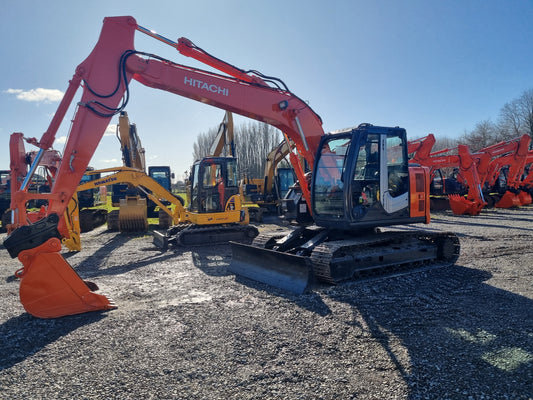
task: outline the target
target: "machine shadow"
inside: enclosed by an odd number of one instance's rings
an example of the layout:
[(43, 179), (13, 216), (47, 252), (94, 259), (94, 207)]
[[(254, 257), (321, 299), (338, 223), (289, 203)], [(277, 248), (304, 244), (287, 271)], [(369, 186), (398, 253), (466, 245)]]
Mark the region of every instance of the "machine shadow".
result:
[(53, 319), (41, 319), (33, 317), (29, 313), (24, 313), (8, 320), (0, 325), (0, 371), (10, 368), (42, 350), (43, 348), (79, 328), (96, 322), (104, 318), (107, 312), (92, 312), (82, 314)]
[[(443, 225), (448, 225), (453, 227), (458, 225), (483, 227), (492, 228), (508, 229), (512, 228), (513, 230), (529, 232), (533, 232), (533, 228), (517, 227), (509, 224), (509, 220), (502, 219), (497, 222), (491, 223), (484, 223), (479, 220), (469, 220), (471, 219), (463, 221), (437, 221)], [(522, 221), (532, 221), (528, 219)]]
[[(499, 213), (492, 209), (484, 210), (478, 215), (474, 216), (464, 215), (454, 215), (450, 212), (446, 213), (446, 219), (438, 218), (443, 212), (432, 213), (431, 216), (432, 222), (436, 222), (440, 224), (453, 226), (455, 225), (474, 226), (505, 229), (511, 227), (514, 229), (528, 232), (533, 231), (533, 228), (525, 228), (517, 227), (512, 223), (516, 221), (523, 222), (531, 222), (533, 208), (528, 207), (514, 208), (515, 213), (511, 214), (513, 215)], [(453, 220), (448, 219), (450, 216), (454, 217)]]
[(319, 293), (313, 292), (308, 292), (302, 295), (295, 295), (269, 285), (246, 278), (229, 271), (228, 267), (231, 262), (232, 253), (230, 244), (228, 244), (208, 247), (198, 247), (192, 250), (192, 257), (193, 265), (207, 275), (216, 277), (235, 276), (235, 280), (238, 284), (246, 286), (255, 290), (264, 291), (279, 297), (285, 298), (300, 307), (306, 309), (324, 317), (332, 312), (323, 301)]
[(231, 260), (231, 248), (229, 244), (221, 244), (213, 246), (203, 246), (189, 247), (187, 251), (191, 251), (192, 261), (194, 266), (199, 269), (205, 274), (211, 276), (227, 276), (232, 274), (226, 269)]
[[(137, 249), (141, 251), (141, 256), (137, 258), (135, 262), (130, 262), (123, 264), (110, 266), (106, 266), (108, 256), (113, 250), (118, 249), (123, 246), (129, 241), (143, 237), (146, 233), (135, 234), (127, 233), (122, 233), (114, 236), (101, 246), (96, 249), (93, 254), (84, 258), (74, 269), (84, 277), (107, 276), (121, 274), (148, 265), (166, 260), (175, 256), (184, 251), (181, 249), (173, 249), (173, 251), (162, 251), (152, 244), (144, 244)], [(75, 258), (77, 253), (63, 253), (64, 259)]]
[[(410, 399), (441, 398), (443, 393), (449, 393), (451, 398), (505, 398), (527, 399), (533, 392), (533, 300), (483, 283), (491, 277), (490, 273), (460, 266), (452, 267), (387, 279), (346, 284), (326, 291), (329, 299), (347, 304), (353, 309), (353, 320), (344, 322), (359, 327), (363, 326), (381, 345), (409, 387)], [(408, 365), (402, 364), (392, 343), (399, 340), (410, 356)]]

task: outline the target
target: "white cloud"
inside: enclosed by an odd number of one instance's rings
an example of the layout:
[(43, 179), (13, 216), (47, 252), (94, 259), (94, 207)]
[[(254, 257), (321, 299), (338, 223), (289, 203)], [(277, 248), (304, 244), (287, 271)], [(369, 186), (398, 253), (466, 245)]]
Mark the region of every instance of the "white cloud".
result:
[(109, 124), (104, 133), (104, 136), (115, 136), (116, 134), (117, 125), (115, 124)]
[(39, 88), (35, 89), (31, 89), (27, 91), (20, 89), (6, 89), (5, 93), (16, 95), (16, 98), (20, 100), (32, 102), (43, 102), (47, 103), (60, 101), (63, 97), (64, 93), (62, 91), (55, 89), (50, 89)]
[(111, 159), (107, 159), (99, 160), (101, 162), (105, 164), (109, 164), (118, 165), (119, 160), (115, 158)]
[(55, 143), (58, 144), (62, 144), (66, 143), (67, 137), (68, 136), (62, 136), (58, 138), (56, 138)]
[[(104, 136), (115, 136), (116, 132), (116, 124), (110, 124), (106, 129)], [(67, 140), (67, 136), (62, 136), (57, 138), (56, 137), (55, 144), (58, 145), (65, 144)]]

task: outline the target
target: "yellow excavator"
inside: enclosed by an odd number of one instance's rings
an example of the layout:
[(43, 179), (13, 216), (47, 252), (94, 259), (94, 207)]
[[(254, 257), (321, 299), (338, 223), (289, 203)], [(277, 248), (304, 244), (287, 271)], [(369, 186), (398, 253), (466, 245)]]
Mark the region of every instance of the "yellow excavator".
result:
[[(144, 152), (134, 124), (130, 123), (126, 112), (122, 112), (119, 118), (119, 133), (124, 164), (134, 165), (138, 168), (121, 167), (87, 171), (85, 176), (98, 178), (83, 180), (77, 188), (77, 193), (96, 189), (103, 186), (112, 186), (120, 190), (127, 188), (126, 194), (120, 201), (120, 210), (114, 210), (108, 213), (108, 228), (123, 231), (142, 231), (148, 229), (147, 214), (149, 208), (159, 207), (159, 227), (167, 230), (162, 232), (154, 231), (154, 244), (162, 249), (166, 249), (169, 243), (188, 245), (199, 245), (253, 239), (258, 233), (257, 228), (249, 225), (248, 209), (244, 207), (239, 193), (236, 158), (232, 157), (206, 157), (193, 164), (189, 181), (188, 207), (186, 209), (184, 199), (171, 193), (169, 167), (148, 167), (148, 174), (139, 168), (145, 168)], [(69, 205), (65, 220), (70, 234), (62, 239), (63, 244), (71, 251), (81, 251), (79, 212), (79, 203), (75, 194)], [(223, 132), (232, 121), (231, 115), (226, 114), (219, 131)], [(147, 203), (153, 203), (152, 207), (147, 207)], [(223, 139), (218, 143), (224, 143)]]
[(245, 177), (241, 182), (240, 187), (245, 206), (249, 207), (250, 219), (261, 222), (264, 213), (279, 213), (281, 201), (285, 196), (289, 190), (295, 183), (294, 170), (290, 167), (279, 167), (279, 165), (292, 150), (287, 141), (283, 141), (270, 152), (267, 156), (265, 165), (263, 178), (249, 178)]
[[(288, 138), (277, 146), (267, 155), (265, 165), (263, 178), (250, 178), (246, 177), (239, 182), (239, 192), (241, 196), (243, 207), (247, 208), (251, 220), (261, 222), (263, 214), (269, 212), (278, 212), (278, 210), (281, 200), (295, 182), (294, 170), (290, 167), (284, 168), (278, 167), (281, 162), (285, 159), (295, 146)], [(228, 157), (236, 157), (233, 116), (232, 112), (226, 111), (224, 118), (218, 129), (217, 134), (210, 148), (210, 156), (217, 157), (224, 155)]]
[[(120, 208), (117, 210), (112, 210), (108, 215), (108, 229), (112, 230), (129, 231), (146, 231), (148, 228), (148, 204), (145, 196), (141, 196), (141, 194), (132, 183), (114, 181), (112, 187), (112, 205)], [(122, 111), (119, 116), (119, 121), (116, 135), (119, 140), (121, 147), (123, 166), (127, 168), (131, 168), (146, 174), (145, 150), (142, 146), (141, 141), (137, 133), (136, 125), (130, 122), (126, 111)], [(170, 185), (166, 188), (170, 191)], [(156, 204), (152, 202), (152, 208)]]
[[(154, 179), (143, 172), (133, 168), (121, 167), (90, 171), (85, 174), (101, 174), (101, 178), (87, 181), (78, 186), (78, 192), (114, 184), (128, 184), (145, 193), (147, 199), (153, 202), (167, 215), (174, 225), (163, 233), (154, 230), (154, 244), (163, 249), (167, 248), (169, 242), (185, 245), (198, 245), (252, 239), (258, 234), (258, 229), (249, 224), (248, 214), (242, 205), (238, 191), (235, 159), (221, 157), (203, 158), (193, 165), (191, 200), (189, 207), (185, 208), (183, 199), (167, 190)], [(79, 211), (76, 200), (72, 199), (65, 219), (70, 235), (63, 238), (62, 243), (71, 251), (81, 251), (79, 220)], [(144, 217), (146, 220), (146, 207), (144, 207)]]

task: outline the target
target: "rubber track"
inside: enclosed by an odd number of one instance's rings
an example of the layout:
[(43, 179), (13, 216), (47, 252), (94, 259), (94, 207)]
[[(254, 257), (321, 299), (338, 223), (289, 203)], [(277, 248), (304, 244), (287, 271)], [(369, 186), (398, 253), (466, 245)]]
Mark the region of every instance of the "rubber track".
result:
[(314, 274), (318, 280), (332, 284), (339, 283), (331, 275), (330, 264), (335, 255), (341, 252), (347, 254), (361, 254), (367, 251), (370, 246), (374, 249), (378, 246), (388, 250), (393, 246), (404, 246), (411, 242), (421, 241), (437, 246), (437, 258), (423, 261), (413, 261), (394, 265), (378, 266), (367, 268), (360, 270), (354, 269), (353, 278), (362, 278), (373, 276), (396, 274), (396, 275), (431, 265), (442, 267), (453, 265), (459, 257), (460, 246), (458, 237), (451, 232), (439, 233), (425, 233), (415, 232), (411, 233), (390, 231), (374, 235), (336, 241), (324, 242), (316, 247), (311, 254)]
[(263, 233), (258, 235), (253, 241), (253, 246), (256, 247), (265, 248), (267, 243), (271, 240), (277, 240), (282, 238), (289, 234), (292, 231), (286, 231), (282, 232), (277, 232), (277, 233), (273, 235), (270, 233), (267, 234)]
[(230, 241), (241, 241), (250, 240), (257, 236), (258, 232), (257, 228), (251, 225), (219, 225), (206, 227), (189, 224), (185, 225), (178, 225), (179, 228), (175, 227), (171, 228), (173, 233), (172, 234), (177, 244), (188, 246), (213, 245), (220, 244), (224, 244)]

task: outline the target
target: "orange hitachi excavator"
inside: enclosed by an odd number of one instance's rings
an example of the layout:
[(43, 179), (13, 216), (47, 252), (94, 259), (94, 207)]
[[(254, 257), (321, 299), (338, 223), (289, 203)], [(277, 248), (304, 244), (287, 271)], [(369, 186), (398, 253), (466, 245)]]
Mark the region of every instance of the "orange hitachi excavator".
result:
[[(427, 168), (408, 165), (406, 131), (398, 127), (382, 127), (365, 124), (329, 134), (324, 133), (320, 117), (279, 80), (253, 71), (244, 71), (210, 55), (185, 38), (174, 42), (139, 25), (133, 17), (105, 17), (99, 40), (90, 54), (78, 67), (48, 128), (40, 139), (28, 139), (42, 154), (53, 145), (58, 128), (78, 88), (82, 85), (83, 91), (57, 173), (50, 192), (40, 196), (48, 202), (39, 221), (28, 221), (26, 205), (28, 182), (40, 161), (37, 156), (24, 180), (12, 196), (11, 206), (15, 228), (3, 243), (11, 257), (17, 257), (24, 266), (16, 273), (20, 280), (20, 299), (27, 312), (37, 317), (48, 318), (116, 307), (107, 297), (96, 292), (97, 287), (82, 280), (60, 253), (63, 227), (59, 222), (112, 117), (123, 110), (129, 99), (129, 86), (132, 79), (150, 87), (167, 91), (273, 125), (295, 144), (298, 155), (291, 151), (290, 160), (300, 182), (306, 182), (299, 155), (314, 169), (310, 185), (301, 184), (303, 195), (312, 212), (315, 224), (297, 229), (284, 239), (263, 237), (251, 246), (233, 246), (232, 270), (240, 274), (298, 292), (315, 279), (335, 282), (370, 271), (394, 269), (408, 265), (434, 264), (447, 265), (454, 263), (460, 253), (458, 239), (455, 234), (423, 231), (398, 231), (376, 232), (375, 227), (429, 222), (429, 174)], [(178, 64), (155, 55), (134, 50), (133, 39), (137, 30), (176, 48), (181, 53), (221, 71), (224, 75)]]
[(459, 215), (467, 214), (472, 215), (478, 215), (483, 207), (487, 204), (484, 199), (474, 159), (466, 145), (459, 145), (455, 148), (451, 149), (447, 148), (434, 152), (431, 151), (435, 141), (434, 135), (430, 134), (425, 137), (418, 139), (409, 142), (408, 149), (409, 154), (412, 154), (411, 163), (416, 163), (430, 168), (430, 181), (434, 182), (437, 172), (444, 168), (453, 168), (458, 170), (456, 181), (460, 182), (462, 186), (468, 187), (466, 196), (459, 193), (453, 193), (444, 185), (443, 193), (448, 197), (449, 204), (454, 214)]
[[(495, 144), (482, 149), (472, 155), (476, 160), (476, 162), (480, 183), (486, 193), (486, 197), (489, 202), (496, 207), (505, 208), (516, 207), (523, 205), (527, 202), (527, 196), (523, 197), (523, 204), (519, 195), (522, 177), (527, 161), (529, 144), (531, 139), (527, 134), (513, 139)], [(505, 173), (503, 168), (507, 168)]]
[(529, 150), (526, 159), (526, 167), (524, 170), (524, 175), (520, 182), (520, 190), (519, 197), (521, 205), (530, 205), (533, 201), (532, 197), (533, 191), (533, 150)]

